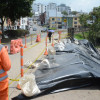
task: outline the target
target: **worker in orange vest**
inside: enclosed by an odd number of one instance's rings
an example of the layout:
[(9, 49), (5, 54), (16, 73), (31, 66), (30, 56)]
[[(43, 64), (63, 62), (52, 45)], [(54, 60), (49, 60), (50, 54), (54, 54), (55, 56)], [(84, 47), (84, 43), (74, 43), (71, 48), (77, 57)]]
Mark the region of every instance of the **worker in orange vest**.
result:
[(11, 66), (11, 62), (9, 58), (8, 53), (4, 46), (0, 44), (0, 100), (8, 100), (8, 80), (9, 82), (8, 78), (7, 71), (10, 70)]

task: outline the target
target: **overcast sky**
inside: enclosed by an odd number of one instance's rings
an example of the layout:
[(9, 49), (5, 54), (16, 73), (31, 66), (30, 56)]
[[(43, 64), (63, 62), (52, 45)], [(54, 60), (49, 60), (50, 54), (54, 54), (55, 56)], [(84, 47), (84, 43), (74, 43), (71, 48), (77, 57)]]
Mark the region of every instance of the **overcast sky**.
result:
[(66, 5), (71, 7), (72, 11), (76, 10), (77, 11), (81, 11), (81, 10), (85, 12), (89, 12), (94, 8), (92, 7), (96, 7), (100, 6), (100, 0), (35, 0), (34, 4), (35, 3), (41, 3), (47, 5), (49, 3), (54, 2), (52, 3), (57, 3), (57, 5), (62, 4), (60, 3), (66, 4)]

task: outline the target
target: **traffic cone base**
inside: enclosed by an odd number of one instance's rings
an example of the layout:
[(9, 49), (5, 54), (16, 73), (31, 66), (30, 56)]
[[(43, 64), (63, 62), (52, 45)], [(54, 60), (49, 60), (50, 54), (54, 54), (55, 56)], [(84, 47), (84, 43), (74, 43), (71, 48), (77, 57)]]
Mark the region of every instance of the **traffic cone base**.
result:
[(39, 34), (37, 36), (36, 42), (40, 42), (41, 40), (41, 38)]
[(48, 55), (47, 48), (44, 54), (44, 55)]
[(53, 48), (54, 46), (54, 44), (52, 43)]
[(21, 88), (19, 84), (17, 84), (17, 89), (21, 90)]
[(24, 47), (25, 48), (27, 48), (26, 44)]

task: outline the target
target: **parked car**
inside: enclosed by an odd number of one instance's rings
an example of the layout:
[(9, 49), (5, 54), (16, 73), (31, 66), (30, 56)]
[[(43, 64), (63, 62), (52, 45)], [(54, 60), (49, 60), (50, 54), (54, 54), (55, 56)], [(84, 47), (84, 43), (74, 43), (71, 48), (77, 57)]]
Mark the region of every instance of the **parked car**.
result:
[(33, 28), (33, 31), (37, 31), (37, 29), (35, 28)]
[(40, 31), (43, 32), (47, 32), (47, 28), (44, 28)]

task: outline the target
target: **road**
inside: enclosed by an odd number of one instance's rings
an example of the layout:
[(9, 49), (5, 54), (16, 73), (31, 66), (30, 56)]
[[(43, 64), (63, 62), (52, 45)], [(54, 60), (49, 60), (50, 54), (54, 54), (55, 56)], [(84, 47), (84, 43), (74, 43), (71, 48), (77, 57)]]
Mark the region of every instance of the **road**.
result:
[[(41, 34), (41, 38), (46, 36), (46, 35), (45, 31), (44, 33), (41, 33), (41, 31), (43, 27), (41, 26), (39, 26), (35, 24), (33, 24), (31, 29), (30, 27), (29, 33), (30, 32), (29, 36), (26, 37), (27, 45), (30, 44), (31, 44), (31, 34), (32, 36), (32, 41), (36, 41), (37, 35), (37, 34)], [(8, 53), (10, 53), (10, 42), (2, 45), (6, 46), (4, 45), (8, 46)], [(23, 37), (22, 40), (23, 45), (25, 45), (25, 37)], [(33, 31), (33, 27), (34, 28), (38, 29), (35, 31)]]

